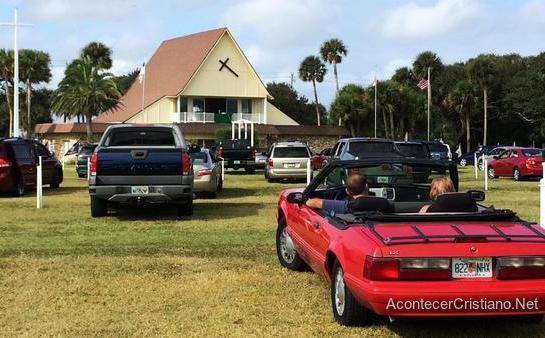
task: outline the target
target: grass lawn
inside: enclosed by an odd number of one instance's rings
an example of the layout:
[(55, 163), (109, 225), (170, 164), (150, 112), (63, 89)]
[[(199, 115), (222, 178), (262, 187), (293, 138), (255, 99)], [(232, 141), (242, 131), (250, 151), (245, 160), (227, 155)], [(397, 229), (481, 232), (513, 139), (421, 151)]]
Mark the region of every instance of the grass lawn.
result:
[[(267, 183), (261, 174), (250, 176), (234, 173), (227, 174), (224, 191), (218, 199), (197, 200), (194, 217), (183, 220), (176, 219), (174, 210), (163, 209), (135, 210), (126, 209), (103, 219), (91, 219), (85, 180), (77, 179), (71, 166), (62, 188), (55, 191), (44, 189), (44, 209), (36, 210), (34, 194), (19, 199), (0, 197), (0, 332), (1, 336), (18, 335), (109, 335), (113, 336), (144, 335), (239, 336), (243, 335), (320, 336), (416, 336), (421, 335), (454, 336), (545, 336), (545, 325), (531, 325), (499, 319), (403, 320), (391, 324), (384, 320), (366, 328), (347, 328), (336, 325), (331, 314), (328, 286), (314, 273), (296, 273), (280, 268), (276, 258), (274, 241), (275, 225), (274, 212), (277, 194), (284, 188), (294, 184)], [(509, 179), (491, 180), (486, 202), (502, 208), (512, 208), (527, 220), (538, 220), (538, 181), (516, 182)], [(482, 182), (473, 180), (471, 169), (463, 168), (461, 189), (482, 189)]]

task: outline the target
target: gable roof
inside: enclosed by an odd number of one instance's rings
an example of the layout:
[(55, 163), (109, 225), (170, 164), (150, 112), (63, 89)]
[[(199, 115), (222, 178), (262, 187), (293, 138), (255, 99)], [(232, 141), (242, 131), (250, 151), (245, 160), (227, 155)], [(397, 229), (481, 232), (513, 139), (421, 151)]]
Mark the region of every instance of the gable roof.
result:
[[(184, 89), (218, 41), (227, 30), (227, 28), (220, 28), (163, 41), (146, 65), (145, 73), (145, 88), (144, 107), (148, 106), (165, 96), (175, 96)], [(142, 84), (136, 79), (129, 89), (121, 99), (122, 105), (115, 111), (110, 110), (97, 116), (93, 121), (100, 122), (124, 122), (142, 110)]]

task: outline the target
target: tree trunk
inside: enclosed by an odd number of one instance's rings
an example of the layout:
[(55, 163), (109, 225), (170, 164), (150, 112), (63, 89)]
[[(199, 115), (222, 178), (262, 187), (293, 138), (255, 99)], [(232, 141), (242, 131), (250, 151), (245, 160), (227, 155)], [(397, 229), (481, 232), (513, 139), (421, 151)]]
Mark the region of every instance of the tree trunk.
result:
[(381, 106), (382, 116), (383, 116), (383, 120), (385, 131), (385, 138), (389, 138), (389, 131), (387, 119), (386, 113), (384, 108), (382, 107)]
[(399, 135), (401, 136), (405, 136), (406, 135), (405, 128), (405, 120), (406, 119), (402, 118), (400, 120), (400, 131)]
[[(337, 73), (337, 63), (334, 59), (333, 63), (333, 67), (334, 75), (336, 86), (336, 97), (338, 96), (339, 92), (338, 71)], [(341, 126), (342, 122), (341, 118), (339, 117), (338, 121), (338, 125)]]
[(27, 116), (27, 136), (28, 138), (32, 134), (32, 130), (31, 125), (32, 127), (31, 120), (31, 86), (30, 79), (26, 78), (26, 96)]
[(391, 139), (395, 139), (395, 129), (394, 124), (393, 109), (391, 109), (390, 111), (389, 109), (390, 125)]
[(467, 152), (471, 151), (470, 136), (470, 123), (469, 112), (467, 112), (465, 116), (465, 120), (466, 136), (466, 152)]
[(6, 99), (8, 107), (9, 121), (9, 127), (8, 136), (11, 137), (13, 136), (13, 110), (11, 102), (11, 96), (9, 88), (9, 82), (5, 80), (5, 87)]
[(315, 99), (315, 104), (317, 121), (317, 125), (320, 126), (320, 113), (319, 111), (318, 96), (317, 94), (316, 83), (314, 79), (312, 82), (313, 83), (313, 87)]
[(486, 86), (483, 90), (484, 111), (484, 117), (483, 136), (483, 146), (487, 145), (487, 90)]
[(86, 116), (86, 126), (87, 140), (90, 144), (92, 141), (92, 134), (93, 136), (92, 127), (92, 122), (91, 115), (92, 114), (88, 113), (84, 116)]

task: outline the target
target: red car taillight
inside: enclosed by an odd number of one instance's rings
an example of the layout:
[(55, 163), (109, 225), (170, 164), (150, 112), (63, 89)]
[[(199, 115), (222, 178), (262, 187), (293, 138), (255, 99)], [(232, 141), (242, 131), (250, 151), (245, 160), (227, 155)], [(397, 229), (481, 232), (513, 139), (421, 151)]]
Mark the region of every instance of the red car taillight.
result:
[(183, 151), (181, 155), (182, 167), (182, 174), (185, 175), (189, 175), (191, 172), (191, 160), (189, 155), (187, 152)]
[(545, 256), (522, 256), (518, 257), (502, 257), (498, 258), (498, 272), (497, 279), (545, 279)]
[(273, 160), (269, 158), (267, 161), (267, 165), (272, 168), (273, 166)]
[(222, 158), (224, 157), (224, 153), (222, 149), (220, 148), (217, 152), (217, 156), (218, 158)]
[(12, 163), (6, 159), (2, 157), (0, 157), (0, 168), (6, 168), (11, 167)]
[(450, 258), (402, 258), (398, 259), (394, 258), (379, 258), (368, 256), (365, 263), (365, 277), (370, 280), (385, 281), (422, 280), (448, 280), (452, 279), (451, 262)]
[(197, 175), (200, 176), (207, 176), (211, 175), (213, 171), (211, 170), (213, 169), (200, 169), (199, 171), (198, 169)]
[(89, 165), (90, 167), (89, 169), (90, 175), (96, 175), (97, 171), (98, 159), (98, 155), (95, 151), (95, 153), (93, 153), (89, 161)]
[(539, 161), (535, 159), (529, 158), (531, 159), (526, 159), (525, 163), (527, 168), (537, 168), (541, 166), (541, 161)]

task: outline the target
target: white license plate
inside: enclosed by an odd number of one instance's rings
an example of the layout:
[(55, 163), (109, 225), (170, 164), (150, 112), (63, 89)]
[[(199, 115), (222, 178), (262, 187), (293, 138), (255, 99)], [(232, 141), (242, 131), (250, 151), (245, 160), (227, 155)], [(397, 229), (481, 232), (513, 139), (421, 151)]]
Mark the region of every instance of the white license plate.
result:
[(132, 186), (131, 189), (131, 194), (138, 195), (144, 195), (149, 194), (149, 187), (145, 186)]
[(492, 258), (488, 257), (483, 258), (452, 258), (452, 278), (485, 278), (492, 277)]
[(242, 163), (238, 160), (235, 160), (234, 159), (233, 164), (239, 164)]
[(296, 164), (294, 163), (285, 163), (284, 166), (284, 168), (295, 168), (296, 166)]

